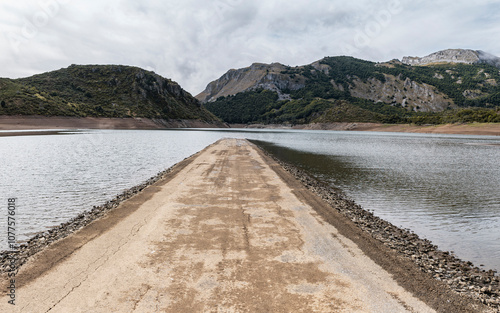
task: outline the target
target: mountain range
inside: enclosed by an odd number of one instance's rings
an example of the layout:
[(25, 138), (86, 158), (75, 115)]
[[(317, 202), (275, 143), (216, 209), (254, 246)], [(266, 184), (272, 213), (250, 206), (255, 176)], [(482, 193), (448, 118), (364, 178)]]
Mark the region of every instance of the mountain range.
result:
[[(369, 122), (420, 122), (433, 123), (475, 120), (486, 121), (500, 121), (496, 107), (500, 105), (500, 58), (478, 50), (450, 49), (437, 52), (424, 57), (405, 57), (399, 60), (377, 63), (344, 56), (324, 58), (308, 65), (292, 67), (277, 63), (267, 64), (255, 63), (248, 67), (230, 70), (218, 79), (208, 84), (205, 90), (196, 96), (213, 113), (228, 123), (299, 123), (348, 121)], [(464, 119), (457, 115), (468, 115)], [(463, 108), (475, 108), (467, 111)]]
[(184, 90), (175, 82), (152, 72), (136, 67), (117, 65), (72, 65), (67, 68), (19, 79), (0, 78), (0, 116), (15, 115), (138, 118), (146, 118), (156, 121), (189, 120), (200, 121), (222, 125), (221, 120), (228, 123), (281, 123), (296, 124), (342, 122), (424, 123), (434, 124), (454, 122), (500, 122), (500, 58), (478, 50), (450, 49), (437, 52), (424, 57), (407, 57), (376, 63), (347, 56), (327, 57), (307, 65), (293, 67), (277, 63), (267, 64), (255, 63), (248, 67), (230, 70), (218, 79), (208, 84), (205, 90), (195, 97)]

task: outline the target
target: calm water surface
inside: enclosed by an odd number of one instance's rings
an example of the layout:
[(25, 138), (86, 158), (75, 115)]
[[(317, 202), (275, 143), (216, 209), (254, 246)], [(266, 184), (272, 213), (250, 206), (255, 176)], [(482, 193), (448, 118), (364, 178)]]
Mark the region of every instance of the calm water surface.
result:
[[(18, 239), (23, 240), (34, 234), (72, 218), (81, 212), (112, 198), (123, 190), (138, 184), (221, 138), (228, 137), (255, 139), (286, 160), (339, 187), (366, 209), (398, 226), (411, 229), (421, 236), (430, 239), (442, 249), (454, 251), (457, 256), (488, 268), (500, 269), (500, 138), (483, 136), (402, 134), (398, 133), (310, 131), (208, 130), (167, 130), (139, 131), (94, 130), (69, 132), (60, 135), (42, 136), (0, 137), (0, 201), (5, 209), (8, 197), (17, 197), (19, 233)], [(5, 236), (0, 236), (0, 249), (6, 249)], [(6, 214), (0, 221), (0, 229), (6, 229)]]

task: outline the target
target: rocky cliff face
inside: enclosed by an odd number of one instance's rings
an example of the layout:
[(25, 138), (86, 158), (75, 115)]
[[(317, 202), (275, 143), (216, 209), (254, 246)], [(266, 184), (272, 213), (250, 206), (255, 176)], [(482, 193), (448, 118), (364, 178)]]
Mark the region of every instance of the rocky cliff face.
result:
[(305, 87), (305, 82), (304, 78), (292, 79), (287, 75), (281, 73), (289, 67), (278, 63), (267, 64), (255, 63), (249, 67), (238, 69), (231, 69), (220, 78), (208, 84), (205, 90), (195, 97), (203, 103), (214, 101), (220, 97), (237, 94), (237, 93), (249, 90), (253, 90), (261, 88), (277, 92), (281, 99), (289, 99), (289, 96), (282, 91), (287, 90), (295, 90)]
[(492, 65), (500, 68), (500, 58), (480, 50), (458, 49), (449, 49), (436, 52), (424, 57), (412, 57), (408, 56), (402, 58), (402, 63), (415, 66), (420, 66), (443, 63), (460, 63), (473, 64), (484, 63)]
[(357, 78), (353, 80), (353, 84), (350, 87), (351, 96), (372, 100), (375, 102), (382, 102), (389, 103), (393, 105), (400, 105), (415, 111), (434, 112), (443, 110), (450, 106), (453, 106), (453, 101), (439, 91), (433, 86), (423, 83), (419, 83), (411, 80), (400, 75), (396, 76), (385, 74), (385, 82), (372, 78), (369, 79), (365, 82)]
[[(147, 99), (152, 96), (150, 94), (158, 95), (164, 99), (173, 98), (185, 104), (200, 107), (200, 103), (189, 93), (182, 88), (179, 84), (169, 79), (163, 77), (153, 72), (149, 72), (138, 68), (135, 75), (135, 81), (130, 84), (136, 94), (141, 94), (143, 99)], [(117, 85), (120, 81), (114, 76), (110, 82), (110, 85)]]

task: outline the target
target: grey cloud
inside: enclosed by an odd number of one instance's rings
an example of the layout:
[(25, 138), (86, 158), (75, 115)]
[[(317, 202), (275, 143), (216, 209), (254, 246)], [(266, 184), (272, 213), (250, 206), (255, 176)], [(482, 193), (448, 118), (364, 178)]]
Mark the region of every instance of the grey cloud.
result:
[[(192, 0), (177, 1), (169, 0), (109, 0), (65, 1), (47, 24), (37, 28), (37, 35), (24, 40), (19, 51), (14, 51), (9, 41), (9, 34), (19, 34), (25, 19), (30, 19), (41, 10), (37, 0), (14, 1), (3, 1), (0, 5), (0, 76), (19, 77), (68, 66), (73, 63), (90, 63), (95, 64), (118, 63), (143, 67), (179, 82), (182, 87), (194, 94), (202, 91), (208, 82), (217, 78), (230, 68), (247, 66), (254, 62), (279, 62), (291, 65), (306, 64), (326, 56), (343, 55), (350, 47), (354, 56), (369, 60), (382, 61), (409, 55), (425, 55), (441, 49), (466, 47), (483, 50), (495, 54), (500, 54), (500, 45), (496, 40), (500, 28), (498, 3), (486, 0), (473, 2), (445, 0), (431, 2), (402, 0), (358, 0), (354, 1), (326, 0), (307, 1), (263, 0), (248, 1), (240, 0), (216, 0), (212, 1)], [(381, 20), (376, 14), (389, 11), (391, 5), (399, 5), (399, 11)]]

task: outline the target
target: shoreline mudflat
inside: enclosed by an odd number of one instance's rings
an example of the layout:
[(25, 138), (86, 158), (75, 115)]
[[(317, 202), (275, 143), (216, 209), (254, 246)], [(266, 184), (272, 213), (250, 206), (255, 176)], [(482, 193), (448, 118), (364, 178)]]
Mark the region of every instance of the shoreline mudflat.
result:
[[(433, 279), (370, 236), (305, 187), (271, 158), (246, 140), (227, 139), (221, 140), (181, 163), (161, 179), (110, 210), (102, 217), (29, 258), (16, 277), (16, 305), (14, 311), (25, 312), (191, 312), (216, 311), (239, 312), (352, 312), (487, 312), (488, 308), (477, 301), (454, 293), (444, 284)], [(4, 294), (0, 301), (0, 311), (13, 311)], [(6, 290), (6, 279), (2, 276), (1, 289)]]
[(460, 124), (432, 125), (420, 125), (400, 124), (358, 123), (313, 123), (315, 124), (293, 125), (295, 126), (277, 125), (251, 124), (252, 125), (236, 124), (229, 125), (234, 128), (260, 128), (283, 129), (325, 130), (350, 131), (363, 131), (386, 132), (428, 133), (437, 134), (453, 134), (476, 135), (483, 135), (500, 136), (500, 123), (482, 123)]
[[(45, 134), (57, 134), (57, 130), (76, 129), (154, 129), (177, 128), (258, 128), (283, 129), (328, 130), (351, 131), (405, 132), (416, 133), (483, 135), (500, 136), (500, 123), (482, 123), (435, 125), (423, 125), (423, 126), (404, 124), (355, 123), (320, 123), (290, 126), (278, 124), (236, 124), (228, 125), (222, 122), (207, 123), (195, 120), (160, 120), (144, 118), (125, 118), (61, 117), (19, 116), (0, 116), (0, 130), (23, 130), (30, 135), (41, 135), (41, 132), (29, 132), (35, 130), (48, 130), (53, 131)], [(22, 136), (24, 132), (12, 132), (4, 133), (0, 132), (0, 136)]]
[(220, 122), (209, 123), (196, 120), (170, 120), (143, 118), (111, 118), (81, 117), (54, 117), (32, 116), (0, 116), (0, 130), (24, 130), (47, 129), (51, 130), (64, 129), (153, 129), (176, 128), (223, 128), (227, 127), (224, 123)]

